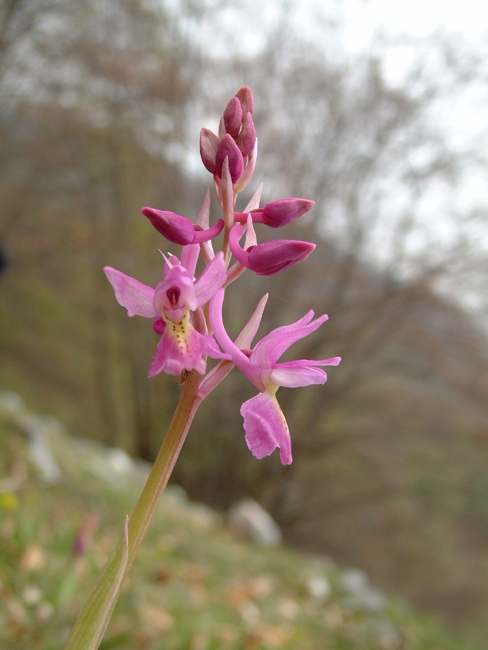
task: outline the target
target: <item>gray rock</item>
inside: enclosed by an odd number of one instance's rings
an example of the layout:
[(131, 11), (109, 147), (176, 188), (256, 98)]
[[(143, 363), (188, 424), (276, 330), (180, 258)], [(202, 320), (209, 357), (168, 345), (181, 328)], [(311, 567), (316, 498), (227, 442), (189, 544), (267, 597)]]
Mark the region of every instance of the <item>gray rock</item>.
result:
[(329, 599), (331, 595), (332, 591), (331, 586), (327, 578), (323, 576), (316, 575), (310, 577), (307, 581), (307, 589), (309, 594), (314, 600), (321, 601), (325, 601)]
[(359, 569), (350, 569), (343, 573), (339, 582), (339, 587), (348, 597), (343, 600), (343, 605), (348, 608), (356, 610), (363, 609), (368, 611), (377, 612), (383, 609), (386, 603), (386, 598), (381, 590), (370, 585), (367, 574), (363, 571)]
[(24, 432), (28, 439), (29, 456), (42, 478), (49, 483), (54, 483), (59, 481), (62, 476), (62, 472), (51, 451), (46, 435), (44, 423), (36, 421), (34, 417), (29, 424), (24, 428)]
[(282, 536), (281, 531), (276, 523), (271, 516), (260, 504), (255, 501), (250, 499), (246, 499), (234, 504), (230, 509), (228, 515), (228, 523), (234, 532), (263, 546), (272, 547), (279, 546), (282, 542)]

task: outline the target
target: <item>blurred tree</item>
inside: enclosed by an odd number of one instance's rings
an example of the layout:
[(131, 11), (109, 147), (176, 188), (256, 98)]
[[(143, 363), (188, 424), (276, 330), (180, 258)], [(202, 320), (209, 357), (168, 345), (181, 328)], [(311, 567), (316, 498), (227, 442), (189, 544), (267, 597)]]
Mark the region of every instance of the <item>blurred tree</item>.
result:
[[(212, 428), (192, 437), (175, 475), (195, 497), (226, 507), (235, 499), (249, 492), (264, 502), (281, 524), (289, 541), (305, 549), (332, 553), (338, 559), (368, 567), (377, 580), (390, 587), (400, 585), (417, 603), (443, 605), (454, 620), (481, 613), (488, 574), (483, 559), (487, 547), (483, 535), (470, 534), (472, 554), (459, 572), (451, 569), (466, 551), (465, 520), (460, 508), (480, 486), (479, 477), (488, 460), (485, 446), (480, 459), (479, 439), (486, 436), (488, 360), (486, 339), (443, 288), (451, 287), (455, 274), (471, 272), (471, 284), (482, 266), (473, 264), (478, 235), (473, 235), (470, 212), (460, 210), (456, 194), (474, 168), (486, 179), (486, 164), (477, 151), (452, 145), (437, 116), (451, 93), (467, 92), (481, 71), (458, 56), (448, 42), (376, 43), (371, 53), (344, 57), (336, 49), (328, 57), (284, 21), (278, 24), (260, 53), (236, 63), (241, 76), (256, 92), (256, 124), (261, 135), (257, 178), (264, 177), (267, 201), (289, 194), (317, 199), (317, 208), (289, 233), (305, 240), (309, 230), (325, 238), (308, 262), (275, 278), (262, 332), (299, 317), (309, 308), (332, 315), (321, 334), (300, 349), (299, 356), (317, 359), (340, 353), (345, 360), (327, 387), (279, 393), (292, 432), (295, 463), (283, 470), (276, 457), (258, 464), (247, 454), (235, 403), (251, 397), (252, 389), (235, 377), (211, 397), (200, 426), (211, 416)], [(243, 324), (254, 303), (271, 286), (268, 279), (243, 282), (240, 295), (228, 305), (228, 319)], [(388, 76), (388, 60), (396, 48), (408, 46), (413, 60), (402, 80)], [(227, 62), (218, 57), (201, 86), (210, 88), (213, 75), (226, 79)], [(484, 519), (482, 500), (469, 508)]]
[[(8, 61), (0, 81), (0, 126), (2, 141), (1, 225), (13, 267), (4, 344), (11, 378), (30, 375), (35, 384), (41, 375), (50, 385), (54, 403), (70, 401), (85, 413), (81, 431), (104, 431), (104, 439), (111, 444), (135, 444), (134, 451), (148, 458), (152, 453), (150, 434), (153, 420), (161, 419), (162, 407), (146, 408), (152, 398), (146, 376), (154, 341), (141, 339), (142, 334), (122, 317), (112, 299), (101, 269), (104, 264), (124, 265), (128, 272), (145, 274), (153, 283), (161, 271), (148, 275), (145, 247), (156, 238), (137, 216), (141, 205), (171, 199), (176, 210), (192, 199), (184, 177), (178, 169), (179, 145), (185, 134), (185, 108), (193, 90), (187, 71), (191, 50), (172, 16), (162, 7), (145, 8), (138, 0), (114, 2), (26, 2), (13, 5), (3, 16), (4, 54)], [(49, 336), (36, 321), (37, 316), (42, 323), (52, 308)], [(138, 343), (130, 347), (123, 344), (129, 335)], [(56, 327), (61, 317), (65, 322), (63, 333)], [(158, 260), (156, 245), (153, 264)], [(41, 310), (41, 295), (46, 304)], [(59, 397), (69, 389), (69, 396)]]

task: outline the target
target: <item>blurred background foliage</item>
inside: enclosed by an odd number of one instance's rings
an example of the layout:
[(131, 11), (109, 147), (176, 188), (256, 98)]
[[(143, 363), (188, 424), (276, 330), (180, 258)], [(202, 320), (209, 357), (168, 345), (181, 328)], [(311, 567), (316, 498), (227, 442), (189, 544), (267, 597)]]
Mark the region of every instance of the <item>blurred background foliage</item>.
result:
[[(146, 322), (129, 318), (116, 303), (101, 268), (107, 263), (153, 286), (162, 274), (159, 248), (169, 249), (138, 211), (144, 204), (195, 217), (211, 178), (198, 168), (198, 128), (215, 126), (228, 99), (244, 84), (254, 90), (260, 150), (253, 188), (264, 180), (266, 201), (294, 195), (317, 200), (314, 211), (282, 235), (318, 241), (317, 251), (307, 262), (270, 279), (244, 275), (228, 294), (226, 309), (230, 332), (236, 334), (265, 290), (271, 293), (261, 332), (295, 320), (311, 307), (331, 320), (297, 352), (311, 359), (341, 354), (343, 361), (326, 386), (279, 393), (293, 436), (294, 465), (283, 469), (276, 455), (259, 463), (247, 452), (238, 408), (254, 391), (236, 371), (207, 400), (198, 415), (173, 476), (193, 498), (223, 510), (240, 497), (251, 496), (263, 503), (281, 525), (286, 540), (300, 549), (328, 553), (336, 560), (365, 568), (376, 583), (426, 609), (440, 609), (456, 629), (482, 631), (488, 605), (488, 353), (486, 333), (486, 204), (461, 200), (468, 177), (486, 179), (485, 153), (467, 143), (454, 142), (442, 119), (452, 100), (487, 84), (483, 57), (445, 36), (419, 41), (377, 38), (365, 52), (347, 53), (340, 42), (340, 10), (335, 20), (318, 21), (315, 38), (294, 28), (298, 2), (278, 2), (276, 21), (252, 28), (257, 4), (211, 0), (4, 0), (0, 8), (0, 244), (3, 269), (0, 276), (0, 386), (20, 393), (33, 410), (55, 414), (76, 435), (99, 439), (150, 461), (156, 454), (180, 389), (173, 377), (146, 378), (157, 339)], [(402, 75), (390, 75), (388, 63), (398, 50), (409, 51), (409, 63)]]

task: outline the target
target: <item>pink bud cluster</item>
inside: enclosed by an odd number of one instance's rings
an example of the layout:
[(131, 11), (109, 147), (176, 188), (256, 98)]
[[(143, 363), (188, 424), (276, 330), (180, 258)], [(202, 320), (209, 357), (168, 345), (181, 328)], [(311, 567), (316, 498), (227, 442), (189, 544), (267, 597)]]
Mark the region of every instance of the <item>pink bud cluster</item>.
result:
[[(209, 129), (203, 128), (200, 135), (200, 150), (202, 161), (207, 170), (214, 175), (217, 183), (222, 177), (222, 172), (225, 159), (228, 159), (230, 176), (234, 185), (240, 181), (239, 191), (247, 185), (255, 165), (257, 141), (256, 132), (252, 116), (254, 108), (253, 96), (250, 88), (244, 87), (229, 101), (221, 119), (218, 136)], [(243, 173), (248, 168), (247, 174)]]
[[(299, 219), (313, 207), (314, 201), (289, 196), (260, 206), (261, 185), (243, 211), (235, 211), (236, 198), (252, 178), (257, 156), (257, 137), (252, 115), (254, 103), (251, 88), (243, 87), (228, 103), (221, 118), (218, 136), (205, 127), (200, 133), (200, 150), (204, 166), (214, 177), (217, 197), (223, 216), (210, 225), (210, 200), (208, 191), (196, 222), (173, 212), (146, 207), (141, 210), (156, 230), (171, 243), (183, 246), (180, 258), (173, 255), (165, 259), (163, 280), (153, 289), (110, 267), (104, 269), (114, 289), (117, 300), (128, 310), (129, 316), (138, 315), (154, 319), (153, 330), (161, 337), (149, 372), (150, 376), (163, 372), (175, 375), (194, 370), (202, 375), (198, 398), (204, 399), (236, 365), (259, 391), (258, 395), (244, 403), (241, 409), (248, 446), (258, 459), (279, 448), (282, 462), (287, 465), (292, 461), (290, 437), (286, 421), (275, 396), (278, 386), (296, 387), (325, 382), (328, 376), (319, 366), (338, 365), (339, 357), (321, 360), (302, 360), (280, 363), (279, 358), (292, 343), (312, 333), (328, 318), (324, 315), (314, 320), (312, 311), (295, 323), (273, 330), (252, 348), (252, 342), (261, 320), (266, 300), (265, 296), (235, 342), (228, 337), (222, 318), (222, 309), (225, 291), (247, 268), (259, 275), (271, 275), (281, 272), (306, 259), (315, 248), (313, 242), (279, 239), (258, 243), (254, 224), (278, 228)], [(201, 251), (206, 267), (196, 280), (195, 268)], [(222, 250), (214, 252), (213, 243), (223, 231)], [(206, 356), (217, 359), (216, 365), (207, 373)]]

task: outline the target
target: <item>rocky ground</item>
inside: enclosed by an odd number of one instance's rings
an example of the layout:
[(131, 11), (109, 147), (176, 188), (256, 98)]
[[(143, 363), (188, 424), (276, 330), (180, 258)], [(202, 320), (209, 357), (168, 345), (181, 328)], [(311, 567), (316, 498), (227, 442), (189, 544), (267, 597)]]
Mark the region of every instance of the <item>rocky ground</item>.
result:
[[(278, 528), (254, 501), (235, 505), (228, 517), (216, 513), (205, 506), (188, 501), (182, 489), (172, 485), (166, 491), (149, 532), (129, 576), (101, 648), (164, 650), (264, 650), (276, 648), (289, 650), (474, 650), (462, 641), (451, 637), (434, 621), (413, 614), (405, 604), (390, 598), (370, 584), (365, 573), (358, 569), (338, 567), (330, 558), (300, 555), (281, 546)], [(0, 647), (6, 650), (61, 650), (72, 624), (108, 555), (118, 540), (125, 514), (131, 511), (148, 471), (147, 465), (132, 460), (124, 451), (71, 438), (55, 419), (31, 415), (17, 394), (1, 393), (0, 402)]]

